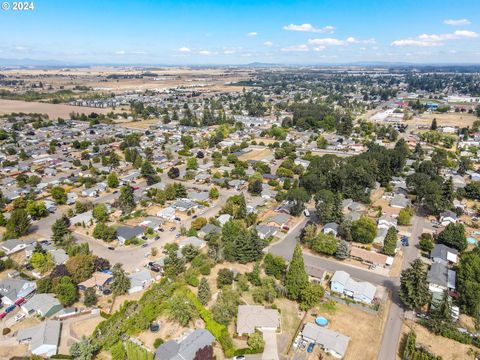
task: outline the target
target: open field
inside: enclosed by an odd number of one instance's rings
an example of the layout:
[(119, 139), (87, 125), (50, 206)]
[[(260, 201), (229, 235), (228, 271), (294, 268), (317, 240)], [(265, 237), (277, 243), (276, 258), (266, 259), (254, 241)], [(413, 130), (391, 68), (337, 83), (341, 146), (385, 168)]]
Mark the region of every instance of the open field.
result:
[[(174, 67), (170, 68), (154, 67), (145, 68), (139, 67), (86, 67), (83, 68), (45, 69), (13, 69), (0, 72), (10, 77), (21, 79), (26, 83), (42, 81), (56, 88), (70, 89), (78, 85), (92, 87), (95, 91), (116, 92), (153, 89), (161, 90), (168, 88), (182, 87), (203, 92), (242, 92), (243, 86), (229, 86), (228, 83), (233, 83), (248, 78), (252, 71), (245, 69), (205, 68)], [(156, 75), (139, 78), (113, 78), (108, 76), (113, 74), (123, 76), (134, 76), (143, 74), (148, 72)]]
[(241, 155), (238, 160), (244, 161), (253, 160), (260, 161), (265, 158), (272, 155), (272, 151), (271, 150), (267, 148), (268, 149), (262, 149), (260, 150), (254, 149), (245, 154)]
[(101, 113), (105, 114), (111, 111), (110, 109), (105, 109), (86, 107), (82, 107), (60, 104), (55, 104), (10, 100), (0, 99), (0, 114), (8, 114), (13, 112), (36, 113), (47, 114), (50, 119), (57, 119), (58, 117), (69, 118), (70, 112), (75, 112), (89, 114), (92, 112)]
[[(385, 317), (385, 310), (389, 304), (384, 305), (376, 315), (370, 314), (358, 309), (343, 304), (335, 303), (335, 308), (333, 309), (329, 306), (322, 306), (317, 310), (312, 310), (306, 317), (306, 321), (313, 322), (314, 318), (311, 314), (317, 314), (326, 317), (329, 321), (328, 329), (329, 328), (350, 337), (350, 339), (346, 355), (344, 359), (349, 360), (369, 360), (376, 359), (381, 339), (381, 335), (383, 330)], [(310, 356), (310, 359), (317, 359), (320, 352), (319, 347), (315, 347), (314, 356)], [(335, 359), (333, 356), (322, 354), (324, 359)]]
[[(402, 331), (402, 337), (407, 335), (411, 328), (416, 332), (417, 338), (417, 346), (422, 346), (434, 354), (440, 356), (442, 356), (443, 360), (466, 360), (475, 358), (470, 349), (475, 349), (473, 346), (465, 345), (450, 339), (432, 334), (426, 328), (411, 321), (406, 321), (403, 326)], [(400, 358), (397, 353), (397, 359), (401, 359)]]
[(116, 121), (116, 125), (128, 128), (132, 128), (144, 130), (149, 128), (150, 125), (157, 125), (162, 123), (159, 119), (146, 119), (148, 120), (132, 121), (125, 122), (121, 121)]
[(439, 127), (444, 126), (454, 126), (463, 127), (472, 126), (473, 122), (478, 119), (475, 115), (466, 113), (425, 113), (420, 116), (406, 122), (407, 124), (412, 125), (426, 125), (430, 126), (433, 119), (436, 118)]

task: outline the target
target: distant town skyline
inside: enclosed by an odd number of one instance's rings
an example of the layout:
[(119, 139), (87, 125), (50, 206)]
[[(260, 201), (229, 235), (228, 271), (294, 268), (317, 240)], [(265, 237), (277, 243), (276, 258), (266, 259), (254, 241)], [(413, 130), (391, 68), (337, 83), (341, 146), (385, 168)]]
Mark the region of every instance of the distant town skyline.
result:
[(0, 46), (0, 59), (30, 59), (78, 64), (84, 63), (129, 64), (176, 64), (180, 65), (211, 64), (245, 64), (254, 62), (296, 64), (372, 62), (451, 63), (480, 63), (480, 2), (472, 0), (454, 1), (364, 1), (270, 1), (193, 1), (187, 0), (173, 1), (80, 1), (34, 0), (34, 10), (22, 11), (4, 10), (0, 12), (0, 31), (2, 35)]

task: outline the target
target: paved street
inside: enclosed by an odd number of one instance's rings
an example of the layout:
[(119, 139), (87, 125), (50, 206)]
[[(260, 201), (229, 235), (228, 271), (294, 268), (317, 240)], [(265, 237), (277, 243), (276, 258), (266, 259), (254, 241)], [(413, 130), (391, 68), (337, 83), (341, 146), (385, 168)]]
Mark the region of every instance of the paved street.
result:
[[(303, 254), (304, 260), (306, 266), (317, 267), (332, 272), (339, 270), (345, 271), (351, 274), (352, 278), (363, 281), (367, 281), (376, 285), (381, 285), (389, 289), (392, 294), (392, 301), (377, 360), (394, 360), (395, 358), (403, 322), (404, 310), (401, 302), (398, 296), (398, 292), (400, 283), (398, 277), (392, 278), (334, 260), (318, 256)], [(275, 255), (284, 257), (287, 261), (291, 259), (298, 238), (308, 219), (303, 219), (284, 239), (270, 246), (267, 251)], [(412, 230), (409, 247), (404, 247), (402, 269), (407, 268), (410, 262), (417, 258), (419, 254), (418, 244), (419, 238), (423, 230), (424, 222), (424, 218), (415, 215), (412, 220)]]

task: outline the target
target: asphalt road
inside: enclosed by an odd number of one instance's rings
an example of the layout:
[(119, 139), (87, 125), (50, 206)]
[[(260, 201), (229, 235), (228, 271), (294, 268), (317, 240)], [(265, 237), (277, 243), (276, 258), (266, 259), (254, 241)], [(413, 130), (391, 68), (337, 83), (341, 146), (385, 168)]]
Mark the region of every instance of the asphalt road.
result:
[[(305, 266), (316, 267), (331, 272), (342, 270), (347, 272), (355, 279), (369, 282), (376, 285), (382, 285), (391, 291), (392, 299), (386, 325), (384, 330), (381, 344), (377, 360), (395, 360), (399, 340), (404, 317), (404, 309), (398, 294), (400, 282), (398, 277), (390, 277), (342, 263), (340, 261), (332, 260), (318, 256), (303, 254)], [(291, 259), (298, 238), (308, 219), (303, 219), (284, 239), (274, 244), (267, 248), (267, 252), (283, 257), (287, 260)], [(419, 256), (418, 242), (424, 226), (424, 218), (416, 216), (412, 219), (412, 231), (410, 241), (410, 246), (404, 247), (402, 269), (407, 268), (410, 262)]]

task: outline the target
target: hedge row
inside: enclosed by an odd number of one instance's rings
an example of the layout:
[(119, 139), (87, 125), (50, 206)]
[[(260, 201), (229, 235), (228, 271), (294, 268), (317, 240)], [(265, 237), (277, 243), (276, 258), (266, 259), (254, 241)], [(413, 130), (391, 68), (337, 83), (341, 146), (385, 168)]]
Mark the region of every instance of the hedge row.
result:
[(189, 290), (186, 295), (195, 307), (200, 316), (205, 323), (206, 329), (211, 332), (214, 337), (215, 337), (222, 347), (224, 354), (227, 358), (231, 358), (235, 355), (235, 351), (232, 340), (229, 334), (227, 329), (224, 325), (220, 324), (214, 320), (211, 313), (204, 307), (193, 293)]

